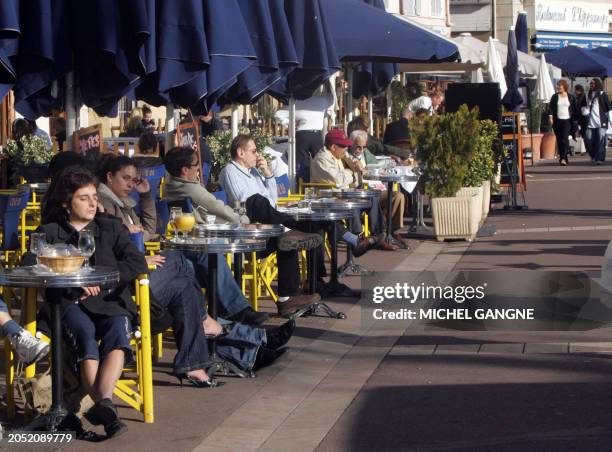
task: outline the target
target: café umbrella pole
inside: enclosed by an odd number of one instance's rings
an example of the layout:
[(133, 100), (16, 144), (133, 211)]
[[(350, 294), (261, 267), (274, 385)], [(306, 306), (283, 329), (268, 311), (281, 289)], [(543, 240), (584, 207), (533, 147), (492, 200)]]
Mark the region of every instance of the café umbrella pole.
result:
[(235, 138), (238, 134), (239, 113), (238, 108), (238, 104), (232, 104), (231, 109), (231, 128), (232, 138)]
[(77, 149), (73, 149), (73, 142), (72, 138), (74, 133), (76, 130), (76, 108), (75, 101), (76, 97), (75, 95), (74, 72), (69, 72), (66, 76), (65, 84), (66, 84), (65, 100), (66, 124), (66, 138), (68, 150), (77, 151)]
[(296, 187), (297, 182), (296, 177), (296, 132), (295, 125), (296, 107), (294, 98), (290, 96), (288, 108), (289, 112), (288, 135), (288, 155), (289, 177), (291, 192), (297, 194)]

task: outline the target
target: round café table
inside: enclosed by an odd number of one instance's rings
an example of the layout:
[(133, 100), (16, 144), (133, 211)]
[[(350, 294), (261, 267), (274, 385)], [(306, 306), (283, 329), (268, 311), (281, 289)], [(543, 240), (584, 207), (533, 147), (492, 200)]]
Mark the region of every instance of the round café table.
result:
[(393, 185), (394, 183), (409, 182), (418, 182), (419, 178), (418, 176), (411, 174), (396, 174), (385, 173), (378, 175), (373, 175), (368, 176), (372, 179), (376, 179), (387, 183), (387, 225), (384, 239), (387, 243), (400, 246), (399, 242), (392, 237), (392, 207)]
[[(314, 199), (311, 205), (311, 209), (306, 208), (288, 209), (284, 211), (298, 221), (307, 223), (309, 232), (316, 232), (318, 223), (331, 223), (331, 227), (329, 231), (329, 235), (331, 250), (331, 270), (330, 281), (323, 286), (318, 291), (322, 298), (334, 296), (339, 296), (358, 297), (358, 294), (343, 284), (339, 283), (338, 278), (337, 238), (336, 223), (343, 220), (351, 218), (353, 214), (352, 209), (355, 208), (351, 203), (351, 208), (344, 208), (336, 206), (336, 209), (323, 208), (321, 203), (316, 203)], [(308, 254), (309, 258), (309, 289), (310, 293), (314, 293), (316, 289), (317, 272), (316, 267), (316, 255), (315, 250), (310, 250)], [(330, 313), (330, 317), (341, 318), (347, 317), (341, 312), (335, 315)], [(328, 309), (333, 312), (326, 304), (322, 309)], [(365, 205), (361, 202), (360, 206)]]
[[(326, 189), (317, 191), (317, 195), (326, 198), (334, 197), (339, 199), (358, 200), (369, 200), (370, 204), (376, 198), (380, 196), (381, 192), (376, 190), (351, 188), (352, 189)], [(359, 264), (355, 263), (354, 260), (351, 247), (347, 245), (347, 256), (346, 261), (339, 269), (339, 276), (354, 275), (361, 275), (370, 273), (371, 272)], [(351, 230), (353, 225), (352, 217), (350, 218)]]
[[(266, 240), (270, 238), (277, 237), (284, 233), (284, 227), (281, 225), (259, 224), (204, 224), (194, 227), (193, 235), (196, 237), (219, 237), (237, 239), (251, 239)], [(242, 271), (243, 253), (234, 254), (234, 277), (239, 287), (242, 287)]]
[[(233, 239), (217, 237), (189, 237), (185, 239), (167, 239), (160, 242), (162, 249), (185, 251), (192, 251), (208, 254), (209, 263), (207, 292), (208, 296), (208, 312), (211, 317), (216, 320), (218, 307), (217, 294), (218, 290), (217, 283), (218, 261), (218, 254), (224, 254), (228, 253), (235, 254), (261, 251), (266, 248), (266, 241), (257, 239)], [(214, 337), (211, 341), (210, 358), (210, 364), (206, 371), (209, 376), (220, 375), (226, 376), (233, 375), (241, 377), (254, 377), (254, 373), (250, 371), (243, 371), (232, 363), (221, 358), (217, 352), (217, 341)]]
[[(102, 290), (119, 282), (119, 272), (113, 268), (100, 266), (92, 267), (89, 271), (82, 269), (78, 272), (67, 274), (57, 274), (44, 267), (37, 266), (19, 267), (0, 270), (0, 286), (44, 289), (49, 288), (71, 288), (101, 286)], [(68, 413), (63, 407), (62, 355), (61, 340), (62, 336), (61, 327), (61, 299), (46, 299), (51, 306), (51, 350), (52, 403), (51, 408), (43, 415), (33, 420), (25, 429), (31, 431), (46, 431), (55, 432)]]

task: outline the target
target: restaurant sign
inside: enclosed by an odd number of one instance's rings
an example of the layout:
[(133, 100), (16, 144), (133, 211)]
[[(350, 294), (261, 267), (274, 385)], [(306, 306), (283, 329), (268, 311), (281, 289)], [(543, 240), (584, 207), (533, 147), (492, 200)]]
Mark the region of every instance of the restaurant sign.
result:
[(572, 45), (580, 47), (587, 50), (591, 50), (600, 47), (608, 47), (612, 48), (612, 34), (605, 35), (601, 34), (560, 33), (550, 32), (537, 32), (532, 39), (533, 49), (539, 51), (544, 51), (555, 50)]
[(610, 17), (609, 14), (610, 5), (605, 2), (600, 3), (582, 2), (576, 2), (560, 0), (535, 0), (535, 30), (552, 31), (575, 32), (600, 33), (608, 33)]

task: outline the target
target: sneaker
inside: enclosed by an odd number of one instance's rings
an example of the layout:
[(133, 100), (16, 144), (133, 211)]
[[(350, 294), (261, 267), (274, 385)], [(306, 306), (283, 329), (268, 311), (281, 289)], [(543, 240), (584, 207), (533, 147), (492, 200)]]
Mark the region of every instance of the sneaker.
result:
[(286, 345), (295, 330), (296, 324), (294, 320), (289, 320), (284, 324), (278, 327), (270, 329), (266, 331), (266, 348), (273, 349), (277, 349)]
[(311, 233), (305, 233), (292, 230), (281, 235), (278, 241), (278, 249), (282, 251), (292, 251), (307, 250), (315, 248), (322, 244), (322, 238), (319, 234)]
[(263, 323), (269, 319), (269, 315), (267, 313), (261, 312), (256, 311), (249, 306), (244, 309), (236, 314), (232, 316), (227, 318), (227, 320), (248, 325), (259, 325)]
[(26, 330), (23, 330), (18, 334), (10, 336), (10, 341), (13, 348), (21, 361), (26, 365), (30, 365), (38, 361), (47, 355), (50, 348), (49, 344), (35, 337)]
[(302, 295), (290, 297), (287, 301), (277, 303), (277, 308), (279, 316), (288, 317), (301, 310), (308, 307), (317, 302), (321, 299), (320, 295), (315, 293), (311, 295)]

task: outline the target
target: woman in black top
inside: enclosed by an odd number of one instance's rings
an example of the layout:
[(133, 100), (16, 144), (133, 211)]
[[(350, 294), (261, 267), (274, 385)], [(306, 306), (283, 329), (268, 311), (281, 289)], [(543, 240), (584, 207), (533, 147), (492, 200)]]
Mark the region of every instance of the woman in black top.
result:
[[(116, 409), (112, 402), (112, 396), (115, 385), (120, 376), (125, 363), (133, 360), (130, 344), (132, 325), (137, 319), (137, 312), (128, 287), (138, 275), (148, 271), (144, 257), (130, 240), (128, 233), (119, 220), (97, 214), (98, 205), (97, 194), (97, 179), (87, 170), (73, 166), (65, 169), (61, 174), (53, 192), (49, 198), (49, 209), (42, 228), (48, 244), (70, 244), (78, 247), (79, 232), (86, 229), (92, 231), (95, 238), (95, 252), (90, 259), (93, 265), (110, 267), (119, 270), (120, 282), (110, 289), (103, 289), (98, 286), (68, 289), (48, 289), (47, 296), (61, 297), (62, 307), (62, 323), (65, 330), (67, 342), (75, 348), (83, 385), (96, 403), (84, 416), (95, 425), (103, 425), (109, 438), (127, 430), (127, 426), (118, 418)], [(50, 290), (61, 291), (51, 294)]]
[(575, 105), (575, 100), (569, 92), (569, 83), (565, 80), (559, 80), (557, 83), (557, 92), (551, 98), (549, 105), (549, 118), (556, 136), (559, 153), (559, 161), (562, 166), (568, 165), (569, 141), (569, 137), (571, 130), (571, 121), (576, 118)]

